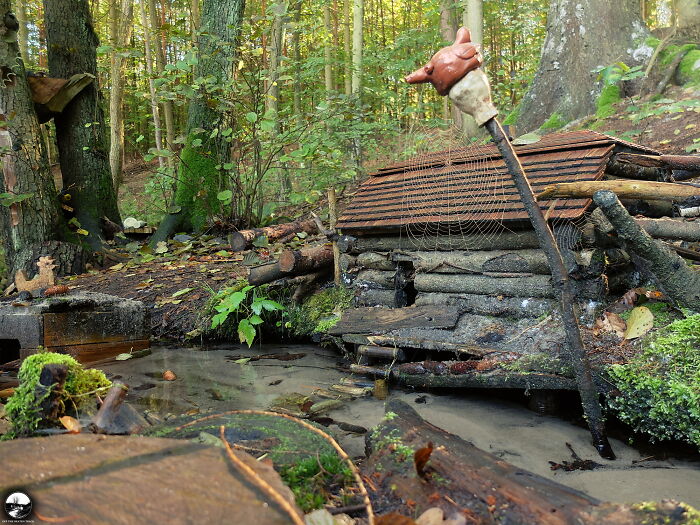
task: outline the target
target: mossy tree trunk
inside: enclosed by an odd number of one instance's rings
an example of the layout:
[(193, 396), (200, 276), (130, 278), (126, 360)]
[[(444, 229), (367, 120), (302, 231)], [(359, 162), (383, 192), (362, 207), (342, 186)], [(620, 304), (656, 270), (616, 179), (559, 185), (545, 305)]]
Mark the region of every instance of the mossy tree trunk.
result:
[[(190, 102), (188, 113), (188, 135), (187, 142), (182, 152), (174, 201), (176, 206), (164, 219), (151, 242), (156, 243), (166, 239), (177, 230), (199, 230), (206, 224), (207, 217), (220, 210), (217, 194), (223, 187), (223, 171), (219, 168), (230, 160), (230, 144), (220, 132), (229, 127), (216, 95), (232, 78), (236, 46), (245, 4), (245, 0), (205, 0), (202, 8), (201, 25), (201, 34), (198, 38), (199, 55), (196, 70), (196, 77), (213, 79), (213, 88), (202, 89), (203, 96)], [(212, 133), (215, 129), (219, 130), (212, 139)]]
[[(109, 162), (109, 147), (103, 109), (96, 81), (83, 90), (55, 119), (58, 147), (64, 188), (72, 197), (71, 204), (75, 209), (76, 217), (83, 229), (88, 231), (87, 242), (93, 250), (100, 250), (102, 246), (102, 233), (100, 227), (100, 218), (104, 216), (117, 223), (121, 223)], [(87, 0), (44, 0), (49, 69), (51, 77), (68, 78), (77, 73), (89, 73), (97, 77), (96, 48), (99, 42), (94, 29)]]
[(523, 132), (535, 129), (551, 118), (561, 124), (594, 112), (599, 91), (596, 87), (597, 74), (593, 71), (600, 66), (606, 67), (620, 61), (630, 65), (638, 64), (650, 58), (653, 49), (645, 45), (645, 40), (649, 34), (641, 16), (641, 6), (639, 0), (621, 0), (613, 2), (606, 0), (588, 0), (577, 2), (566, 0), (551, 0), (547, 23), (547, 34), (543, 47), (539, 68), (523, 100), (517, 123), (518, 130)]
[(25, 200), (7, 205), (0, 205), (0, 231), (10, 276), (19, 269), (32, 270), (28, 265), (28, 254), (37, 246), (54, 238), (59, 218), (59, 210), (55, 187), (50, 172), (46, 153), (26, 76), (17, 41), (18, 22), (12, 13), (10, 0), (0, 0), (0, 69), (2, 73), (2, 84), (0, 88), (0, 117), (5, 123), (0, 130), (2, 173), (0, 180), (0, 194), (6, 193), (12, 196), (29, 195)]

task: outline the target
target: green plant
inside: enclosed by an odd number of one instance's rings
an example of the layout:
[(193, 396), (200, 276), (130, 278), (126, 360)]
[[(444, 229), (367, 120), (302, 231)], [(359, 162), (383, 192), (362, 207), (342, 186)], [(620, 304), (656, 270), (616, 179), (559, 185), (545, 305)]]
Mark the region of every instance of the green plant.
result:
[(601, 67), (595, 70), (598, 74), (597, 80), (603, 82), (603, 87), (600, 95), (597, 101), (597, 106), (596, 117), (603, 118), (613, 115), (615, 111), (613, 105), (621, 99), (622, 95), (621, 82), (628, 81), (645, 75), (641, 66), (628, 67), (624, 62), (619, 62), (605, 67)]
[(5, 435), (9, 438), (30, 435), (37, 429), (41, 422), (39, 411), (40, 403), (51, 393), (50, 389), (42, 398), (37, 398), (36, 391), (42, 369), (47, 364), (61, 364), (67, 366), (68, 372), (64, 386), (58, 397), (58, 401), (63, 405), (62, 413), (76, 413), (82, 408), (86, 407), (93, 399), (89, 394), (106, 390), (112, 385), (101, 370), (93, 369), (86, 369), (71, 356), (49, 352), (43, 352), (27, 357), (24, 361), (19, 371), (18, 377), (20, 384), (8, 401), (6, 408), (7, 415), (12, 425), (10, 432)]
[(620, 394), (609, 397), (609, 404), (622, 420), (633, 426), (635, 430), (649, 435), (652, 440), (679, 439), (700, 447), (700, 313), (672, 323), (644, 341), (642, 351), (626, 364), (613, 366), (607, 371)]
[(281, 470), (280, 474), (283, 480), (294, 492), (296, 501), (305, 513), (321, 507), (326, 502), (330, 485), (338, 485), (342, 487), (352, 482), (353, 478), (351, 471), (342, 459), (336, 453), (326, 453), (316, 456), (307, 458)]
[(343, 311), (350, 308), (355, 293), (344, 287), (330, 287), (308, 298), (301, 306), (291, 307), (288, 325), (295, 336), (306, 336), (316, 333), (324, 333), (331, 329), (338, 322)]
[(256, 327), (265, 322), (261, 316), (264, 312), (273, 312), (285, 310), (283, 305), (261, 294), (260, 290), (251, 285), (245, 285), (241, 287), (237, 286), (227, 288), (217, 293), (215, 299), (218, 303), (213, 307), (217, 312), (212, 318), (211, 328), (216, 329), (225, 323), (230, 316), (235, 316), (237, 321), (237, 332), (241, 343), (245, 342), (250, 348), (256, 336)]

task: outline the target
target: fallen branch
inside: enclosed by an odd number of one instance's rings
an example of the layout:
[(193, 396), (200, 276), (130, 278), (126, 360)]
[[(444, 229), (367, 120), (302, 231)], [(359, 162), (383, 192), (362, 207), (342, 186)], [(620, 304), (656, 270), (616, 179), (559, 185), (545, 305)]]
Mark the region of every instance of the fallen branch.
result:
[(605, 190), (614, 192), (620, 198), (663, 200), (682, 200), (692, 197), (700, 196), (700, 187), (683, 184), (633, 180), (610, 180), (608, 181), (588, 181), (565, 183), (559, 183), (547, 186), (542, 192), (537, 195), (537, 200), (542, 200), (562, 197), (567, 198), (591, 198), (596, 191)]
[(614, 228), (619, 238), (625, 241), (627, 250), (633, 252), (648, 263), (649, 270), (656, 278), (660, 287), (677, 303), (695, 310), (700, 310), (700, 274), (688, 268), (682, 258), (672, 252), (665, 246), (653, 240), (627, 212), (613, 192), (607, 191), (598, 191), (593, 196), (594, 201)]

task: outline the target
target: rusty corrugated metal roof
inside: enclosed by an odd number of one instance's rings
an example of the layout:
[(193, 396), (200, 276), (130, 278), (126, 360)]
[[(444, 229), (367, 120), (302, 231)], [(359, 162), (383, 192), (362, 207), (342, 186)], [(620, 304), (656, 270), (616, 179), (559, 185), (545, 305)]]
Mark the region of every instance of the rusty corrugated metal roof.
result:
[[(348, 233), (368, 234), (373, 231), (421, 225), (442, 226), (459, 225), (470, 222), (488, 223), (526, 220), (528, 216), (521, 204), (517, 190), (495, 145), (490, 144), (428, 154), (383, 168), (370, 176), (360, 187), (351, 203), (339, 219), (337, 227)], [(548, 135), (536, 143), (515, 147), (535, 193), (551, 183), (598, 180), (603, 176), (608, 161), (614, 150), (620, 150), (658, 154), (656, 151), (592, 131), (578, 131), (568, 133)], [(578, 219), (591, 203), (590, 199), (559, 199), (554, 201), (542, 201), (541, 206), (551, 219)]]

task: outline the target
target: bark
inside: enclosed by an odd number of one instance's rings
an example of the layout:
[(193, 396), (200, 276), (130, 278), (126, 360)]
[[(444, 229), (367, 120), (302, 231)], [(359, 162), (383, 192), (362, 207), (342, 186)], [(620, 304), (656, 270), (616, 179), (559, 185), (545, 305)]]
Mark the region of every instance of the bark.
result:
[(297, 274), (301, 274), (310, 272), (324, 268), (330, 268), (333, 263), (333, 250), (331, 245), (324, 245), (320, 246), (306, 248), (299, 250), (286, 250), (281, 253), (279, 257), (279, 266), (281, 271)]
[(668, 179), (669, 170), (665, 168), (653, 167), (647, 167), (635, 165), (618, 160), (618, 156), (614, 155), (609, 161), (606, 167), (606, 175), (620, 178), (653, 181), (663, 181)]
[(41, 369), (39, 381), (36, 387), (34, 396), (36, 400), (41, 400), (39, 407), (39, 415), (42, 420), (56, 420), (64, 408), (59, 395), (64, 386), (68, 371), (67, 365), (57, 364), (47, 364)]
[[(463, 509), (472, 523), (489, 524), (523, 524), (560, 525), (565, 523), (588, 524), (626, 524), (657, 520), (664, 523), (684, 523), (689, 519), (683, 506), (672, 502), (638, 506), (602, 502), (583, 493), (517, 467), (424, 420), (405, 401), (389, 400), (386, 407), (387, 414), (391, 413), (368, 438), (370, 457), (363, 468), (366, 473), (382, 472), (374, 481), (377, 486), (377, 500), (385, 503), (387, 507), (404, 514), (414, 515), (425, 509), (438, 506), (449, 516), (457, 509)], [(407, 449), (418, 451), (428, 443), (433, 443), (433, 450), (424, 477), (417, 475), (413, 459), (403, 460), (397, 451)], [(439, 484), (439, 493), (447, 497), (433, 498)]]
[(696, 170), (700, 171), (700, 156), (682, 155), (662, 155), (658, 156), (628, 153), (618, 153), (615, 158), (619, 161), (634, 164), (638, 166), (646, 167), (667, 168), (681, 170)]
[[(527, 275), (520, 277), (494, 277), (479, 275), (449, 274), (416, 274), (413, 287), (419, 292), (460, 293), (488, 295), (501, 295), (509, 297), (536, 298), (557, 298), (557, 292), (552, 285), (550, 276), (540, 275)], [(572, 283), (573, 295), (588, 299), (602, 299), (607, 291), (604, 279), (589, 279)]]
[[(82, 228), (88, 232), (86, 240), (93, 250), (101, 250), (103, 246), (99, 220), (103, 216), (116, 223), (121, 223), (109, 163), (109, 150), (105, 120), (97, 84), (94, 82), (81, 91), (64, 111), (54, 118), (64, 188), (72, 195), (71, 205)], [(96, 48), (99, 42), (92, 23), (87, 0), (44, 0), (48, 48), (49, 69), (51, 76), (58, 78), (70, 78), (73, 74), (88, 73), (97, 77)]]
[(350, 7), (352, 0), (343, 0), (344, 15), (343, 30), (344, 54), (344, 81), (345, 95), (349, 97), (352, 93), (352, 70), (351, 47), (351, 26)]
[(570, 121), (594, 112), (599, 89), (595, 89), (597, 74), (594, 70), (601, 66), (605, 67), (620, 61), (630, 66), (641, 63), (650, 57), (653, 50), (643, 43), (649, 34), (641, 17), (639, 0), (622, 0), (615, 2), (604, 0), (592, 0), (582, 3), (571, 2), (567, 0), (553, 0), (550, 5), (547, 23), (547, 33), (538, 70), (522, 102), (517, 124), (520, 131), (531, 131), (537, 128), (553, 115), (558, 114), (563, 121)]
[(341, 271), (341, 275), (346, 274), (357, 266), (357, 258), (354, 256), (346, 254), (341, 254), (339, 258), (339, 266)]
[(277, 261), (257, 266), (250, 268), (248, 278), (249, 285), (257, 286), (269, 283), (288, 276), (291, 274), (281, 271), (281, 270)]
[(387, 346), (365, 345), (359, 345), (356, 351), (357, 355), (366, 358), (371, 358), (382, 359), (390, 361), (396, 361), (401, 362), (405, 360), (405, 355), (402, 350), (394, 346), (389, 347)]
[(286, 223), (261, 228), (257, 228), (235, 232), (230, 234), (228, 239), (233, 251), (241, 251), (250, 247), (252, 242), (257, 238), (263, 236), (267, 237), (268, 241), (272, 243), (290, 234), (302, 232), (311, 233), (315, 233), (317, 229), (316, 223), (311, 219), (306, 221)]
[[(487, 236), (483, 235), (439, 235), (419, 237), (414, 238), (405, 234), (392, 236), (363, 237), (341, 236), (338, 242), (341, 252), (359, 254), (370, 251), (387, 252), (395, 250), (410, 251), (418, 250), (433, 251), (447, 251), (462, 250), (466, 251), (487, 250), (514, 250), (534, 248), (538, 248), (539, 246), (535, 233), (531, 231), (507, 232)], [(569, 238), (571, 232), (565, 231), (565, 235)], [(555, 229), (555, 238), (559, 232)], [(582, 239), (576, 239), (577, 242)]]
[(51, 175), (38, 121), (34, 109), (23, 63), (19, 58), (19, 50), (16, 38), (16, 29), (12, 23), (9, 0), (2, 0), (0, 4), (0, 12), (5, 17), (0, 23), (0, 66), (2, 70), (2, 87), (0, 91), (0, 112), (7, 123), (0, 131), (0, 144), (7, 153), (2, 156), (2, 175), (0, 179), (0, 194), (29, 195), (26, 200), (5, 206), (0, 204), (0, 229), (9, 276), (20, 270), (36, 271), (34, 263), (26, 254), (42, 243), (55, 237), (59, 218), (59, 205), (53, 180)]
[[(632, 220), (650, 236), (656, 238), (681, 240), (691, 242), (700, 242), (700, 228), (697, 222), (693, 220), (662, 218), (660, 219), (641, 218)], [(598, 233), (604, 242), (607, 236), (616, 230), (601, 210), (594, 210), (590, 217), (591, 222), (593, 222)]]
[(681, 201), (691, 197), (700, 196), (700, 187), (687, 184), (644, 181), (614, 180), (606, 181), (593, 181), (561, 183), (546, 186), (542, 192), (537, 195), (537, 200), (550, 200), (556, 198), (591, 198), (596, 191), (607, 190), (614, 192), (619, 198), (669, 200)]
[(406, 293), (402, 290), (369, 289), (365, 289), (360, 291), (355, 300), (357, 306), (365, 306), (367, 307), (382, 306), (393, 308), (400, 308), (407, 305), (407, 300)]
[(365, 287), (373, 289), (381, 289), (394, 290), (397, 286), (397, 271), (362, 270), (358, 274), (354, 283), (356, 286)]
[(391, 271), (396, 269), (397, 265), (396, 263), (389, 259), (388, 254), (385, 254), (373, 252), (365, 252), (358, 255), (356, 259), (356, 265), (361, 268), (366, 268), (376, 270)]
[(679, 256), (673, 253), (669, 249), (653, 240), (634, 220), (626, 211), (613, 192), (601, 191), (595, 194), (593, 198), (615, 229), (619, 237), (625, 241), (628, 250), (640, 257), (646, 264), (649, 271), (656, 277), (659, 286), (674, 302), (700, 312), (700, 274), (691, 270)]
[(108, 392), (99, 410), (92, 420), (92, 425), (96, 433), (107, 433), (107, 431), (112, 425), (116, 417), (128, 391), (128, 387), (122, 383), (115, 382)]
[(323, 13), (325, 33), (324, 36), (324, 81), (326, 94), (330, 95), (334, 90), (332, 63), (332, 31), (330, 6), (326, 2), (323, 6)]
[(120, 56), (120, 50), (128, 45), (130, 41), (133, 27), (133, 6), (134, 0), (122, 0), (118, 4), (115, 0), (110, 6), (110, 37), (113, 48), (111, 56), (110, 81), (110, 150), (109, 154), (110, 166), (113, 182), (117, 192), (122, 180), (122, 175), (124, 148), (124, 123), (123, 100), (125, 80), (124, 73), (124, 57)]
[[(470, 29), (472, 42), (475, 42), (484, 45), (483, 32), (484, 23), (483, 14), (483, 0), (463, 0), (464, 7), (463, 18), (463, 25)], [(483, 137), (484, 133), (472, 116), (462, 112), (462, 129), (466, 137)]]
[(19, 24), (18, 36), (18, 40), (20, 51), (20, 55), (26, 66), (29, 62), (28, 38), (27, 17), (27, 8), (25, 0), (19, 0), (15, 2), (17, 19)]
[[(154, 130), (156, 149), (163, 150), (162, 131), (162, 127), (160, 115), (160, 110), (154, 80), (153, 62), (152, 35), (145, 8), (145, 0), (139, 0), (141, 23), (144, 29), (145, 62), (148, 79), (149, 91)], [(162, 156), (158, 156), (158, 161), (161, 168), (164, 166), (164, 160)]]
[(536, 318), (551, 313), (556, 307), (556, 302), (550, 299), (529, 297), (519, 297), (515, 298), (463, 293), (455, 294), (432, 292), (422, 292), (417, 295), (415, 303), (417, 306), (430, 305), (439, 307), (456, 309), (463, 313), (468, 313), (498, 317), (531, 318)]
[(426, 252), (422, 251), (409, 253), (415, 268), (419, 273), (481, 273), (509, 273), (516, 272), (548, 275), (550, 271), (544, 252), (540, 250), (519, 250), (509, 251), (496, 250), (492, 251), (478, 251), (469, 253), (451, 252)]
[(332, 247), (333, 255), (334, 281), (335, 285), (337, 286), (341, 285), (341, 277), (340, 250), (337, 241), (336, 225), (337, 223), (337, 202), (336, 193), (334, 188), (330, 188), (328, 191), (329, 211), (329, 222), (330, 230), (333, 235)]

